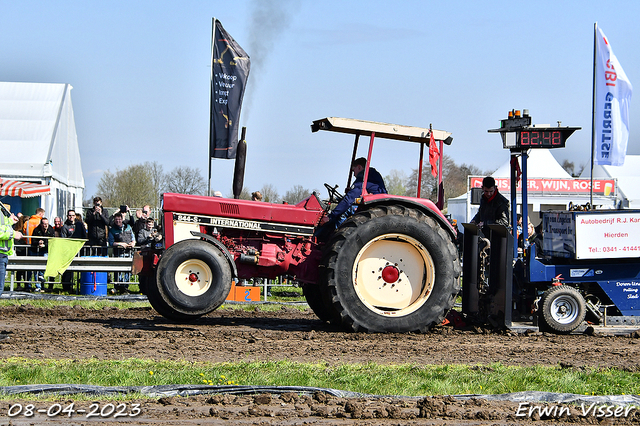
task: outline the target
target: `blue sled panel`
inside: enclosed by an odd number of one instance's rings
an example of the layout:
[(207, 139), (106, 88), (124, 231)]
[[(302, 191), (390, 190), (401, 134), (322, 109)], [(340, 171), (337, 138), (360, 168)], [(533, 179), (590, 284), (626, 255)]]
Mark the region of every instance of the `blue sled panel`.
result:
[(574, 285), (582, 283), (597, 283), (608, 296), (620, 311), (623, 316), (640, 316), (640, 262), (625, 262), (593, 263), (593, 261), (585, 261), (562, 264), (547, 264), (553, 260), (542, 260), (533, 258), (529, 259), (528, 278), (529, 283), (551, 283), (556, 276), (560, 276), (562, 283)]

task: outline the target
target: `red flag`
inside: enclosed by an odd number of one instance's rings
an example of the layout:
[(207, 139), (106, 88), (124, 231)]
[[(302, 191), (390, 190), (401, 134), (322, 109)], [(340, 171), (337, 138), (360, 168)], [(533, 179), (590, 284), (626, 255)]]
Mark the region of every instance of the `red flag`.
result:
[(433, 133), (430, 129), (429, 155), (429, 162), (431, 166), (431, 172), (433, 177), (437, 177), (438, 175), (437, 162), (439, 158), (439, 151), (434, 138)]
[(510, 163), (513, 170), (515, 170), (516, 178), (516, 186), (519, 182), (522, 174), (521, 170), (520, 165), (516, 156), (513, 156)]

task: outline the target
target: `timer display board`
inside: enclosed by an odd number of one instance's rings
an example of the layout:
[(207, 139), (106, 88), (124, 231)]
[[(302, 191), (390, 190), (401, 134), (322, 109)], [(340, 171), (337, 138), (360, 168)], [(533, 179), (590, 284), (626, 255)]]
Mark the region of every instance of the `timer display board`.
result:
[(526, 150), (534, 148), (542, 148), (546, 149), (559, 148), (564, 148), (567, 140), (575, 131), (580, 129), (580, 127), (550, 127), (528, 126), (512, 127), (488, 130), (490, 132), (501, 133), (504, 148), (518, 150)]
[(518, 132), (517, 139), (516, 148), (520, 147), (525, 148), (561, 148), (565, 147), (566, 139), (572, 134), (574, 130), (568, 131), (565, 129), (544, 129), (534, 128), (529, 130), (522, 130)]

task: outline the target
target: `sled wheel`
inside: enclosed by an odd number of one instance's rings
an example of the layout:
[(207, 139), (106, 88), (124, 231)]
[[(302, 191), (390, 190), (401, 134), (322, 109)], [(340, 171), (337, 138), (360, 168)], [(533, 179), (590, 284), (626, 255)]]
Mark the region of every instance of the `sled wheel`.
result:
[(227, 297), (231, 288), (232, 274), (230, 265), (222, 252), (216, 247), (206, 242), (198, 240), (185, 240), (172, 245), (162, 256), (158, 265), (156, 285), (150, 285), (148, 289), (150, 304), (162, 315), (173, 320), (179, 320), (194, 319), (213, 311), (223, 303)]
[(586, 313), (586, 308), (585, 301), (581, 294), (574, 288), (566, 285), (562, 285), (553, 287), (545, 291), (542, 297), (542, 313), (544, 324), (552, 331), (558, 333), (569, 333), (574, 330), (581, 324), (585, 317)]
[(382, 206), (356, 213), (336, 231), (328, 244), (323, 257), (324, 273), (322, 278), (326, 283), (332, 304), (342, 325), (352, 331), (392, 332), (426, 331), (435, 324), (442, 322), (446, 314), (453, 306), (459, 287), (460, 266), (455, 245), (444, 229), (433, 219), (419, 211), (401, 206)]
[(325, 294), (323, 294), (324, 290), (321, 285), (305, 284), (303, 288), (303, 294), (309, 306), (318, 318), (323, 322), (330, 322), (335, 314), (334, 310)]

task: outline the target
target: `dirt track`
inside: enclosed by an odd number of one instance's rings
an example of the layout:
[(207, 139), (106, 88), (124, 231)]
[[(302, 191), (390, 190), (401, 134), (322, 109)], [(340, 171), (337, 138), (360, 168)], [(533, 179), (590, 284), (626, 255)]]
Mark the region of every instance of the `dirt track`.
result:
[[(26, 302), (22, 306), (0, 308), (3, 333), (8, 333), (8, 338), (0, 340), (0, 356), (5, 358), (13, 356), (40, 359), (76, 358), (123, 359), (132, 357), (159, 360), (223, 361), (286, 360), (305, 362), (325, 361), (330, 364), (363, 363), (373, 360), (379, 363), (452, 364), (488, 364), (494, 362), (520, 366), (561, 364), (566, 367), (597, 366), (621, 368), (630, 371), (639, 371), (640, 343), (637, 332), (630, 336), (575, 335), (561, 336), (543, 334), (521, 335), (489, 332), (480, 329), (457, 331), (450, 327), (439, 327), (427, 334), (362, 334), (344, 333), (320, 322), (311, 311), (302, 312), (285, 306), (278, 312), (219, 310), (191, 324), (176, 324), (162, 318), (150, 308), (122, 310), (107, 308), (99, 311), (66, 307), (47, 309), (34, 308)], [(514, 417), (519, 404), (510, 402), (464, 401), (441, 397), (423, 399), (343, 399), (320, 395), (299, 397), (293, 393), (287, 395), (166, 398), (141, 401), (141, 416), (125, 419), (130, 424), (213, 424), (230, 420), (237, 424), (422, 424), (522, 424), (525, 419)], [(594, 417), (580, 417), (575, 414), (566, 419), (574, 423), (599, 423)], [(0, 424), (8, 424), (6, 414), (10, 403), (1, 403), (0, 408)], [(11, 417), (12, 424), (33, 424), (36, 418)], [(640, 422), (639, 414), (627, 417), (624, 421)], [(547, 420), (556, 425), (560, 419)], [(86, 419), (75, 424), (85, 424)]]

